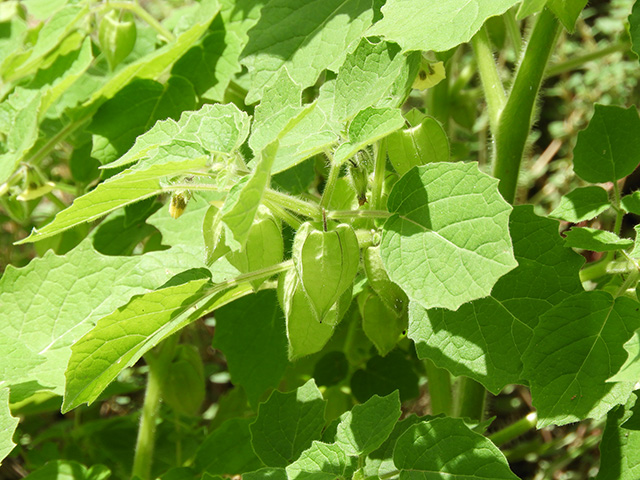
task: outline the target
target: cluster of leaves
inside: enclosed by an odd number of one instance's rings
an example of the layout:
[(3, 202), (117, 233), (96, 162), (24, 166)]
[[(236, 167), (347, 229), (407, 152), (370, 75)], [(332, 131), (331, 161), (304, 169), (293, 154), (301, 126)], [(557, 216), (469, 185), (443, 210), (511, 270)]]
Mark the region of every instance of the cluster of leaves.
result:
[[(140, 478), (195, 479), (240, 474), (245, 478), (517, 478), (497, 446), (484, 435), (483, 388), (496, 395), (511, 383), (529, 387), (540, 427), (607, 417), (599, 478), (634, 478), (640, 468), (630, 453), (640, 443), (634, 388), (640, 376), (640, 304), (638, 300), (640, 245), (619, 235), (624, 214), (640, 214), (640, 194), (620, 195), (619, 183), (640, 164), (640, 118), (635, 107), (597, 105), (573, 152), (575, 173), (590, 185), (568, 193), (549, 217), (536, 216), (531, 205), (512, 206), (519, 167), (540, 82), (561, 27), (572, 30), (585, 1), (432, 1), (294, 0), (206, 0), (176, 9), (161, 24), (136, 2), (57, 2), (2, 2), (0, 114), (0, 207), (14, 225), (37, 227), (17, 244), (35, 243), (39, 256), (22, 268), (8, 266), (0, 280), (4, 324), (0, 327), (0, 454), (21, 456), (35, 478), (97, 479), (132, 474)], [(13, 447), (18, 417), (53, 406), (81, 421), (81, 406), (140, 389), (125, 377), (144, 356), (148, 377), (135, 452), (98, 444), (103, 456), (78, 458), (57, 450), (38, 457), (38, 443), (61, 434), (47, 430), (32, 446)], [(468, 108), (453, 116), (447, 102), (462, 96), (451, 74), (458, 54), (471, 41), (495, 143), (493, 177), (449, 144), (450, 123), (471, 128)], [(223, 352), (233, 389), (215, 404), (217, 411), (206, 435), (198, 428), (207, 375), (216, 367), (202, 362), (202, 348), (179, 338), (203, 317), (216, 328), (212, 346)], [(522, 45), (517, 21), (532, 18), (536, 22), (507, 94), (497, 74), (484, 22), (502, 21), (514, 47)], [(119, 428), (134, 437), (135, 414), (76, 425), (74, 443)], [(426, 374), (433, 416), (402, 416), (401, 403), (417, 397)], [(577, 225), (561, 238), (557, 220), (578, 224), (609, 212), (617, 219), (608, 231)], [(452, 401), (451, 376), (481, 388), (479, 414), (462, 387)], [(629, 18), (633, 49), (640, 49), (640, 5)], [(582, 270), (584, 260), (574, 249), (608, 253)], [(174, 420), (156, 427), (160, 398)], [(597, 184), (612, 184), (610, 193)]]

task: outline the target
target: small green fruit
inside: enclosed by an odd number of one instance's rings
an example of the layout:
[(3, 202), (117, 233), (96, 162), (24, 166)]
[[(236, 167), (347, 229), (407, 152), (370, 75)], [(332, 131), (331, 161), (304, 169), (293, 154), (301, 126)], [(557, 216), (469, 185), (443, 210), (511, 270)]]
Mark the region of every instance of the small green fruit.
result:
[(329, 310), (352, 284), (359, 268), (360, 258), (358, 241), (354, 231), (349, 225), (342, 224), (329, 231), (318, 230), (311, 223), (307, 222), (299, 228), (294, 241), (292, 251), (292, 259), (303, 289), (307, 296), (317, 319), (322, 322)]
[(370, 247), (365, 250), (363, 256), (364, 269), (370, 286), (375, 291), (387, 308), (397, 315), (401, 315), (407, 310), (408, 304), (408, 298), (405, 292), (395, 283), (390, 280), (383, 264), (380, 253), (380, 246), (375, 247)]
[(105, 55), (110, 69), (113, 70), (130, 54), (134, 47), (137, 35), (136, 25), (133, 16), (130, 12), (118, 12), (115, 10), (110, 10), (102, 19), (100, 23), (98, 36), (101, 49)]
[(162, 383), (162, 397), (169, 406), (179, 413), (189, 416), (196, 415), (200, 409), (205, 397), (205, 388), (204, 367), (199, 353), (193, 345), (178, 345), (173, 361), (168, 367)]

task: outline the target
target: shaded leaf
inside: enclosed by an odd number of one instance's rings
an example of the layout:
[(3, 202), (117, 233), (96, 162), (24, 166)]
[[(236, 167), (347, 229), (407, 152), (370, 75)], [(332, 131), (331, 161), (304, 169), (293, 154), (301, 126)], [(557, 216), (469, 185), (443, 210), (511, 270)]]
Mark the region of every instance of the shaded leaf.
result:
[(608, 293), (600, 291), (588, 291), (571, 296), (541, 316), (530, 344), (523, 356), (524, 369), (523, 376), (529, 381), (534, 405), (538, 412), (540, 428), (553, 424), (560, 425), (588, 418), (600, 418), (615, 406), (625, 402), (633, 387), (634, 382), (607, 383), (606, 380), (619, 371), (628, 356), (623, 346), (640, 326), (639, 304), (625, 297), (612, 298)]
[(9, 389), (5, 388), (0, 388), (0, 430), (3, 434), (0, 438), (0, 462), (12, 451), (16, 444), (13, 442), (12, 438), (19, 422), (19, 418), (12, 416), (9, 407)]
[(251, 403), (255, 405), (266, 389), (277, 386), (288, 362), (287, 355), (287, 342), (284, 323), (274, 290), (265, 290), (238, 300), (216, 311), (216, 327), (213, 346), (222, 350), (227, 360), (231, 380), (234, 384), (243, 386)]
[(587, 182), (600, 183), (615, 181), (631, 174), (640, 162), (640, 117), (635, 106), (625, 109), (621, 107), (596, 104), (594, 112), (587, 128), (579, 132), (575, 148), (573, 152), (575, 173)]
[(253, 450), (251, 443), (250, 424), (255, 420), (251, 418), (233, 418), (225, 422), (209, 434), (201, 443), (196, 453), (194, 465), (197, 470), (210, 474), (231, 475), (241, 474), (247, 471), (259, 469), (263, 465)]
[(401, 471), (399, 479), (428, 478), (438, 479), (457, 478), (468, 478), (494, 480), (519, 478), (512, 473), (504, 456), (496, 446), (484, 436), (469, 429), (461, 419), (453, 418), (436, 418), (410, 426), (398, 439), (394, 451), (393, 459), (396, 466)]
[(418, 357), (431, 359), (438, 367), (445, 368), (458, 377), (463, 375), (474, 379), (496, 394), (507, 384), (520, 383), (523, 365), (521, 358), (533, 336), (533, 329), (537, 325), (539, 316), (566, 298), (583, 290), (578, 271), (584, 262), (582, 257), (563, 246), (563, 240), (558, 234), (558, 222), (534, 214), (532, 206), (517, 206), (512, 212), (509, 227), (513, 240), (514, 254), (519, 266), (497, 281), (489, 297), (471, 302), (462, 306), (455, 312), (443, 309), (425, 310), (415, 302), (411, 302), (409, 312), (409, 337), (414, 340)]
[(266, 402), (259, 406), (257, 420), (250, 426), (252, 439), (252, 444), (257, 455), (267, 466), (276, 467), (284, 467), (298, 458), (303, 451), (310, 447), (313, 440), (319, 439), (324, 422), (324, 411), (326, 403), (312, 379), (294, 391), (286, 393), (274, 391)]
[(593, 219), (606, 210), (611, 206), (607, 192), (603, 188), (596, 186), (590, 186), (577, 188), (561, 198), (560, 203), (548, 216), (569, 222), (576, 223)]

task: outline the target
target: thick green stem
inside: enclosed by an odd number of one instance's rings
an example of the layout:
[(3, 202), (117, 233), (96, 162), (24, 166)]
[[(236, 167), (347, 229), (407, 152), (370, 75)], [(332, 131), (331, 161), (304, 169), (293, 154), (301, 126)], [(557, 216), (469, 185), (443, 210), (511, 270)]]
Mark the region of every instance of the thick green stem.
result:
[(161, 399), (161, 390), (162, 380), (167, 368), (173, 357), (178, 339), (178, 335), (171, 335), (158, 347), (157, 352), (152, 351), (145, 355), (149, 368), (147, 383), (136, 444), (132, 476), (145, 480), (150, 478), (154, 451), (157, 420)]
[(386, 142), (383, 138), (378, 144), (375, 159), (373, 184), (371, 190), (371, 209), (376, 210), (383, 210), (382, 199), (382, 193), (385, 180), (387, 147), (386, 149)]
[(454, 406), (453, 416), (458, 417), (468, 418), (479, 421), (483, 420), (487, 393), (484, 387), (476, 381), (466, 377), (460, 377), (458, 380), (458, 388), (456, 398), (456, 403)]
[(501, 113), (507, 101), (506, 96), (502, 82), (498, 73), (494, 59), (490, 41), (485, 28), (483, 26), (472, 39), (472, 43), (477, 64), (489, 112), (489, 118), (491, 129), (494, 133), (497, 130)]
[(512, 424), (492, 434), (488, 437), (492, 442), (498, 446), (502, 445), (526, 433), (535, 427), (537, 423), (537, 413), (534, 411)]
[(536, 23), (533, 29), (523, 57), (514, 79), (513, 85), (499, 119), (497, 129), (492, 127), (495, 145), (495, 153), (493, 169), (493, 175), (500, 180), (499, 188), (502, 195), (509, 203), (513, 203), (516, 193), (519, 170), (523, 154), (532, 123), (536, 98), (542, 82), (545, 69), (560, 31), (560, 25), (555, 16), (549, 9), (545, 8), (538, 16)]
[(427, 377), (431, 406), (431, 411), (432, 415), (444, 414), (450, 417), (452, 405), (451, 377), (449, 372), (445, 369), (439, 368), (428, 359), (424, 361)]

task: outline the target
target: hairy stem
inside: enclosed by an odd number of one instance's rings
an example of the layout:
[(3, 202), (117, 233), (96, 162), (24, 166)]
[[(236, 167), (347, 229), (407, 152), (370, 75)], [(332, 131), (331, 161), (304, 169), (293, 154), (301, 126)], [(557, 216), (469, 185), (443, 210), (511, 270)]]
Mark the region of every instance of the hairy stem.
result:
[(501, 112), (502, 112), (507, 100), (503, 85), (497, 70), (492, 51), (490, 41), (485, 28), (483, 26), (472, 39), (472, 43), (477, 64), (489, 112), (489, 120), (492, 132), (497, 131)]
[(537, 423), (537, 414), (535, 411), (530, 413), (521, 419), (510, 425), (492, 434), (488, 437), (492, 442), (498, 446), (502, 445), (520, 436), (534, 428)]
[(385, 179), (386, 163), (386, 155), (387, 153), (386, 142), (384, 139), (378, 142), (376, 152), (374, 170), (374, 177), (371, 192), (371, 208), (374, 210), (383, 210), (382, 199), (382, 193)]
[(626, 42), (622, 42), (576, 57), (550, 66), (549, 67), (546, 72), (546, 76), (549, 77), (555, 76), (581, 68), (587, 63), (617, 52), (626, 52), (629, 48), (629, 44)]
[(500, 180), (499, 188), (502, 195), (510, 204), (514, 202), (520, 165), (528, 136), (530, 131), (534, 114), (535, 101), (543, 79), (545, 69), (552, 52), (561, 28), (554, 14), (546, 8), (539, 14), (519, 67), (515, 76), (512, 88), (502, 111), (496, 128), (492, 127), (495, 144), (495, 153), (493, 169), (493, 175)]
[(265, 199), (271, 202), (295, 213), (301, 215), (315, 219), (319, 219), (321, 216), (321, 210), (318, 205), (280, 192), (270, 189), (266, 189), (264, 195)]
[(338, 165), (330, 156), (331, 164), (329, 174), (325, 184), (320, 203), (321, 207), (328, 208), (332, 196), (335, 189), (336, 183), (339, 177), (341, 169), (341, 165)]

